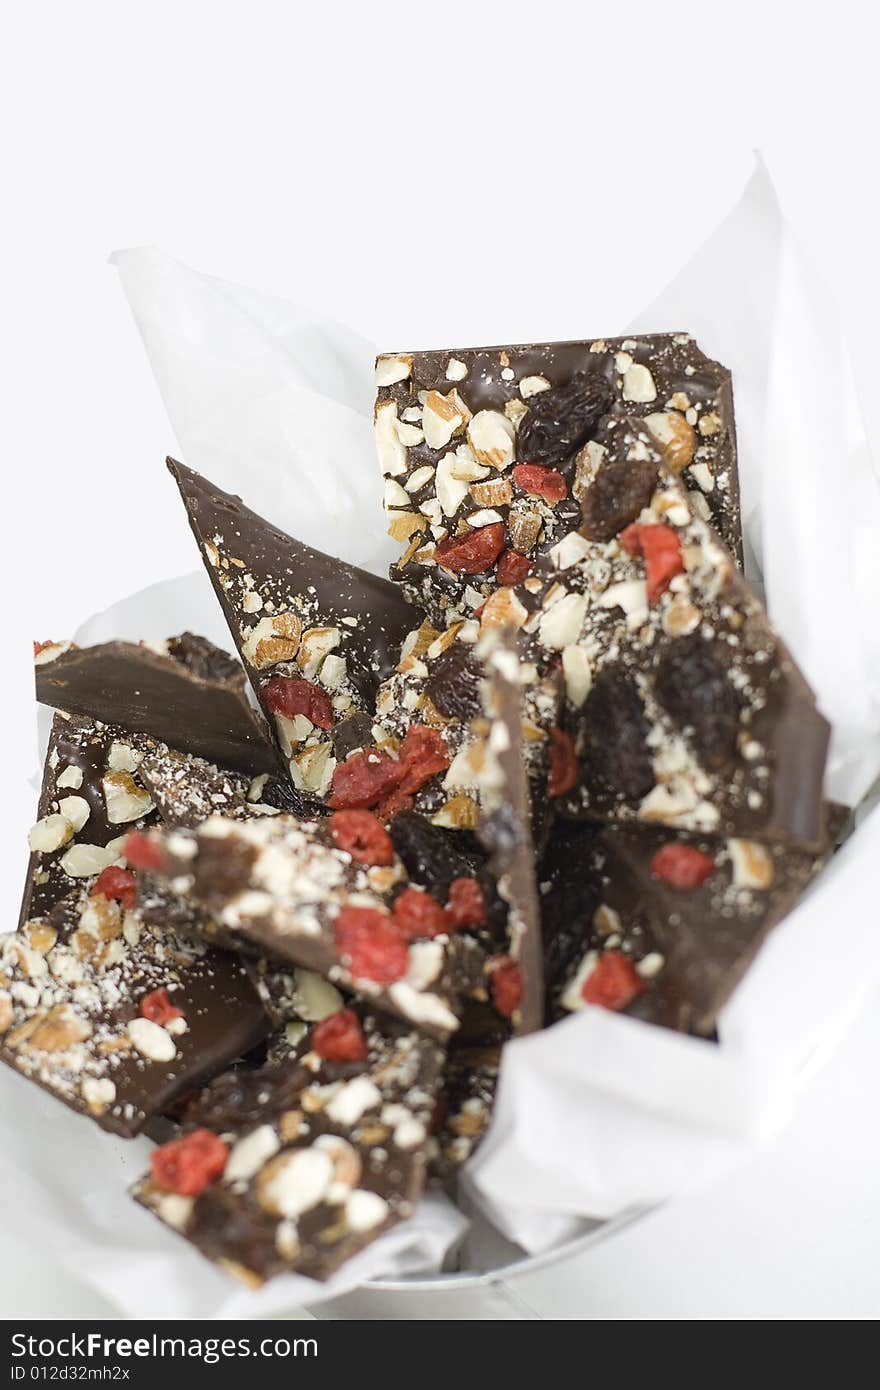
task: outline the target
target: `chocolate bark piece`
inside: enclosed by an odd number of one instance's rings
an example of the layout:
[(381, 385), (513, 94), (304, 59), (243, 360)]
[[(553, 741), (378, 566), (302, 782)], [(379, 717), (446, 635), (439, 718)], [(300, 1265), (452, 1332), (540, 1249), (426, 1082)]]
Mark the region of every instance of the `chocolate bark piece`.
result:
[(103, 869), (121, 861), (122, 842), (128, 830), (141, 827), (155, 817), (152, 799), (138, 777), (138, 767), (145, 754), (154, 746), (151, 740), (94, 719), (60, 712), (54, 716), (44, 768), (36, 822), (29, 835), (30, 855), (19, 923), (46, 914), (62, 898)]
[(271, 742), (266, 722), (248, 701), (244, 671), (238, 663), (206, 639), (185, 633), (157, 645), (113, 641), (86, 648), (69, 647), (49, 661), (53, 648), (38, 652), (35, 661), (37, 700), (66, 712), (108, 722), (227, 767), (249, 773), (279, 772), (279, 760)]
[(181, 753), (164, 745), (158, 745), (146, 753), (139, 767), (139, 779), (149, 791), (161, 819), (171, 825), (195, 826), (216, 813), (235, 819), (245, 819), (274, 814), (280, 810), (302, 812), (305, 808), (304, 799), (292, 789), (285, 778), (264, 773), (255, 777), (221, 768), (202, 759)]
[(153, 878), (170, 884), (173, 892), (196, 903), (207, 915), (209, 934), (220, 928), (225, 938), (273, 959), (310, 969), (440, 1038), (457, 1029), (463, 1001), (481, 986), (486, 958), (476, 941), (460, 933), (406, 941), (390, 912), (396, 896), (409, 884), (401, 863), (369, 868), (335, 845), (325, 821), (301, 821), (282, 815), (247, 821), (213, 817), (195, 830), (151, 831), (147, 853)]
[(448, 1184), (475, 1152), (487, 1132), (492, 1115), (500, 1069), (501, 1049), (499, 1045), (479, 1046), (469, 1043), (460, 1043), (457, 1039), (449, 1046), (437, 1108), (434, 1130), (430, 1147), (429, 1181), (442, 1185)]
[[(271, 731), (296, 788), (315, 800), (328, 793), (339, 752), (339, 740), (351, 751), (346, 721), (364, 712), (371, 713), (378, 685), (393, 668), (401, 642), (415, 622), (414, 613), (394, 585), (307, 546), (285, 534), (246, 507), (238, 497), (226, 493), (181, 464), (169, 459), (167, 465), (178, 484), (201, 555), (259, 703), (267, 710)], [(276, 678), (294, 681), (303, 713), (284, 713)], [(287, 710), (298, 703), (288, 688)], [(311, 707), (305, 682), (314, 689)], [(362, 726), (356, 726), (355, 737), (364, 736)], [(277, 683), (267, 695), (267, 687), (274, 678)]]
[[(179, 937), (167, 927), (152, 928), (135, 911), (104, 895), (90, 892), (96, 882), (90, 878), (57, 902), (48, 914), (30, 919), (20, 930), (0, 938), (0, 1060), (111, 1132), (130, 1138), (181, 1096), (217, 1073), (266, 1035), (270, 1025), (257, 993), (236, 959)], [(150, 1016), (149, 998), (162, 990), (179, 1014), (163, 1023)]]
[[(468, 616), (497, 585), (496, 562), (502, 547), (535, 559), (578, 525), (581, 472), (600, 418), (608, 412), (642, 416), (693, 497), (692, 506), (716, 527), (740, 563), (742, 547), (730, 371), (707, 357), (688, 334), (677, 333), (601, 340), (444, 351), (384, 354), (377, 359), (376, 437), (391, 535), (400, 542), (404, 553), (392, 573), (412, 601), (424, 607), (436, 622), (440, 615)], [(449, 562), (449, 538), (477, 531), (489, 533)], [(515, 471), (527, 463), (532, 472)]]
[[(777, 844), (736, 839), (724, 840), (649, 827), (559, 826), (540, 869), (549, 1011), (556, 1019), (588, 1006), (582, 991), (609, 954), (632, 968), (615, 971), (621, 1009), (634, 1017), (679, 1030), (711, 1035), (718, 1015), (771, 930), (787, 915), (830, 854), (829, 847), (816, 855)], [(691, 863), (695, 886), (676, 887), (659, 875), (675, 872), (654, 859), (661, 849), (668, 856), (670, 847)], [(694, 853), (704, 857), (693, 871)]]
[(208, 1258), (252, 1287), (283, 1272), (295, 1271), (322, 1281), (391, 1226), (411, 1215), (424, 1187), (428, 1133), (444, 1053), (436, 1043), (393, 1021), (367, 1013), (360, 1016), (368, 1054), (365, 1062), (330, 1062), (310, 1053), (297, 1060), (270, 1064), (256, 1072), (236, 1072), (220, 1078), (197, 1098), (187, 1117), (186, 1133), (207, 1129), (229, 1147), (223, 1172), (194, 1197), (163, 1190), (156, 1179), (162, 1160), (161, 1150), (151, 1172), (132, 1189), (135, 1199), (195, 1245)]
[[(578, 785), (555, 803), (564, 814), (618, 822), (658, 823), (685, 829), (819, 846), (823, 840), (822, 785), (829, 731), (806, 682), (755, 595), (662, 456), (644, 422), (616, 416), (605, 422), (595, 443), (592, 471), (585, 482), (583, 527), (564, 536), (548, 556), (543, 591), (523, 628), (538, 666), (560, 659), (567, 687), (563, 723), (581, 758)], [(616, 470), (632, 465), (654, 471), (657, 483), (647, 507), (640, 491), (626, 497), (617, 484)], [(604, 522), (620, 528), (610, 540)]]

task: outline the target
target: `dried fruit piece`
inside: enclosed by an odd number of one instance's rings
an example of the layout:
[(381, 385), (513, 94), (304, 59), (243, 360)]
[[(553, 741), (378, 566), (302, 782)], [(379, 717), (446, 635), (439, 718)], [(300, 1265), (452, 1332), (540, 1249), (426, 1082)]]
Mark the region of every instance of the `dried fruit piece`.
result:
[(529, 557), (511, 549), (506, 549), (499, 560), (496, 569), (497, 580), (500, 585), (508, 587), (513, 587), (522, 582), (530, 572), (532, 563)]
[(151, 1156), (151, 1168), (154, 1184), (164, 1191), (191, 1197), (197, 1196), (221, 1176), (225, 1168), (229, 1151), (228, 1147), (217, 1135), (206, 1129), (197, 1129), (179, 1139), (174, 1140), (157, 1148)]
[(367, 749), (352, 754), (336, 767), (333, 777), (333, 794), (328, 804), (334, 809), (355, 809), (375, 806), (397, 786), (401, 776), (401, 770), (397, 762), (389, 756), (374, 749)]
[(491, 966), (490, 983), (493, 1003), (497, 1012), (505, 1018), (511, 1018), (521, 1005), (523, 992), (522, 972), (518, 964), (508, 956), (497, 959)]
[(376, 816), (366, 810), (353, 809), (334, 812), (328, 820), (328, 831), (338, 848), (350, 854), (356, 862), (374, 866), (386, 866), (392, 864), (394, 857), (394, 848), (390, 837)]
[(337, 953), (346, 961), (351, 974), (356, 978), (369, 979), (385, 984), (398, 980), (407, 972), (407, 943), (390, 914), (375, 908), (349, 906), (342, 908), (336, 920), (334, 930)]
[(550, 757), (550, 774), (548, 784), (548, 794), (551, 798), (561, 796), (572, 790), (578, 781), (579, 769), (578, 760), (573, 740), (570, 734), (559, 728), (551, 729)]
[(657, 466), (649, 460), (616, 460), (602, 466), (583, 497), (583, 532), (589, 539), (604, 542), (610, 541), (632, 522), (649, 503), (657, 483)]
[(159, 869), (163, 862), (163, 854), (160, 845), (151, 839), (148, 835), (138, 831), (133, 831), (126, 836), (123, 848), (123, 856), (129, 864), (136, 868), (147, 870)]
[(568, 495), (568, 485), (562, 473), (539, 464), (524, 463), (513, 467), (513, 477), (518, 486), (529, 495), (538, 496), (550, 503), (559, 502)]
[(487, 912), (484, 894), (479, 882), (474, 877), (460, 877), (451, 882), (446, 909), (451, 928), (456, 930), (481, 927), (487, 922)]
[(620, 536), (620, 542), (631, 555), (643, 555), (645, 559), (648, 601), (653, 603), (666, 591), (672, 578), (684, 570), (680, 539), (676, 531), (664, 524), (641, 525), (634, 523), (627, 527)]
[(491, 569), (504, 547), (504, 522), (495, 522), (461, 536), (445, 538), (436, 548), (435, 557), (438, 564), (451, 572), (472, 575), (483, 573)]
[(650, 865), (650, 874), (677, 889), (690, 890), (699, 887), (715, 872), (715, 865), (712, 858), (693, 846), (674, 841), (660, 847), (652, 857)]
[(175, 1019), (184, 1017), (183, 1012), (173, 1005), (166, 988), (159, 988), (144, 996), (141, 1000), (139, 1010), (141, 1017), (159, 1025), (164, 1026)]
[(647, 742), (649, 727), (634, 680), (618, 666), (608, 666), (597, 676), (583, 706), (586, 755), (584, 761), (585, 775), (591, 782), (596, 775), (607, 787), (629, 799), (640, 799), (650, 791), (655, 782), (651, 752)]
[(472, 647), (462, 642), (455, 642), (431, 664), (429, 676), (425, 682), (425, 691), (439, 712), (446, 717), (468, 723), (480, 710), (479, 687), (480, 667), (474, 656)]
[(659, 702), (678, 726), (685, 731), (700, 759), (708, 770), (717, 771), (735, 757), (739, 724), (739, 699), (725, 668), (711, 644), (696, 635), (672, 642), (658, 661), (654, 683), (654, 692)]
[(639, 976), (629, 958), (619, 952), (611, 950), (604, 952), (582, 986), (581, 994), (586, 1003), (617, 1011), (623, 1009), (634, 999), (646, 991), (647, 985)]
[(446, 911), (429, 893), (408, 885), (393, 903), (392, 911), (394, 920), (399, 929), (407, 939), (420, 938), (431, 938), (443, 934), (448, 934), (451, 924)]
[(367, 1059), (367, 1048), (360, 1022), (356, 1014), (351, 1009), (342, 1009), (314, 1025), (310, 1039), (312, 1050), (325, 1060), (337, 1062), (359, 1062)]
[(437, 730), (421, 724), (413, 724), (409, 728), (398, 751), (398, 765), (404, 771), (399, 784), (401, 794), (415, 794), (433, 776), (449, 767), (450, 759), (448, 748), (443, 735)]
[(136, 880), (133, 873), (112, 864), (101, 872), (90, 890), (90, 896), (103, 895), (108, 898), (116, 900), (126, 909), (131, 909), (135, 906), (136, 896)]
[(601, 418), (612, 406), (613, 391), (609, 383), (598, 373), (581, 372), (574, 375), (566, 385), (541, 392), (532, 398), (532, 403), (519, 431), (519, 455), (530, 462), (551, 465), (561, 464), (587, 441)]
[(334, 722), (334, 713), (331, 699), (328, 693), (304, 678), (280, 676), (274, 676), (263, 685), (260, 692), (261, 701), (269, 711), (292, 719), (299, 715), (305, 716), (313, 725), (324, 730), (332, 729)]

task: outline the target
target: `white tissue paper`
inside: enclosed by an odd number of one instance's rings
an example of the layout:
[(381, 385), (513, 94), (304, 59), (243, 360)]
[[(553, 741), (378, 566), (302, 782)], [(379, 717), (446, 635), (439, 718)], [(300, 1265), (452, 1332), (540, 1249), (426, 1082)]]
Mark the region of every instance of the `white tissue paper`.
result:
[[(880, 812), (872, 812), (770, 939), (721, 1016), (718, 1046), (593, 1008), (506, 1048), (492, 1130), (465, 1174), (466, 1199), (527, 1252), (547, 1251), (589, 1228), (588, 1218), (616, 1218), (717, 1178), (787, 1120), (811, 1064), (825, 1056), (880, 975), (880, 939), (873, 921)], [(880, 627), (863, 619), (878, 610), (878, 488), (839, 325), (820, 284), (804, 265), (763, 166), (758, 167), (735, 210), (630, 331), (690, 330), (706, 352), (733, 368), (747, 552), (752, 572), (764, 584), (772, 617), (801, 664), (834, 728), (827, 788), (830, 797), (856, 805), (880, 773)], [(382, 574), (393, 553), (385, 537), (371, 427), (374, 347), (347, 329), (294, 306), (193, 272), (157, 251), (136, 249), (114, 258), (174, 427), (181, 458), (301, 539)], [(423, 1200), (414, 1218), (365, 1250), (325, 1287), (290, 1275), (256, 1293), (240, 1292), (127, 1198), (124, 1187), (143, 1167), (148, 1144), (115, 1142), (5, 1071), (0, 1098), (28, 1119), (0, 1155), (0, 1182), (20, 1197), (4, 1218), (26, 1238), (67, 1263), (125, 1313), (143, 1317), (264, 1315), (381, 1277), (436, 1270), (461, 1237), (466, 1221), (444, 1197)], [(159, 582), (89, 621), (75, 636), (83, 644), (112, 636), (155, 638), (190, 627), (229, 647), (229, 638), (205, 576)], [(828, 922), (844, 922), (853, 972), (828, 969)], [(584, 336), (619, 332), (617, 325), (586, 323)], [(60, 1171), (51, 1154), (63, 1142), (67, 1159)]]

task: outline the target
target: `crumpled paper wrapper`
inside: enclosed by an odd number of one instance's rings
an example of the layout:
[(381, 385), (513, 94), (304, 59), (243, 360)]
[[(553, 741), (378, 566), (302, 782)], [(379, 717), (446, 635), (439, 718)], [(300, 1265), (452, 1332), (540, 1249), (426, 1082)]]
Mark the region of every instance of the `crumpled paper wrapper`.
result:
[[(464, 1175), (466, 1200), (527, 1252), (547, 1251), (584, 1232), (595, 1218), (618, 1218), (719, 1177), (786, 1121), (808, 1072), (833, 1046), (880, 976), (880, 939), (873, 920), (880, 811), (869, 814), (762, 952), (719, 1019), (720, 1045), (678, 1035), (594, 1008), (507, 1047), (492, 1131)], [(764, 587), (771, 615), (804, 669), (833, 728), (827, 794), (853, 805), (862, 802), (880, 771), (880, 625), (866, 619), (880, 609), (878, 487), (837, 318), (784, 221), (769, 177), (759, 164), (738, 205), (667, 290), (629, 328), (634, 331), (688, 330), (734, 374), (748, 568)], [(114, 256), (185, 460), (299, 538), (383, 574), (393, 552), (385, 537), (371, 429), (373, 346), (345, 328), (284, 302), (195, 273), (155, 250), (136, 250)], [(378, 1278), (436, 1270), (462, 1237), (465, 1219), (444, 1197), (427, 1197), (414, 1218), (359, 1255), (326, 1287), (291, 1275), (255, 1293), (240, 1292), (127, 1199), (124, 1187), (143, 1168), (148, 1145), (115, 1142), (4, 1070), (0, 1095), (26, 1121), (0, 1156), (0, 1180), (21, 1198), (7, 1210), (7, 1223), (60, 1259), (130, 1315), (163, 1317), (264, 1315)], [(89, 621), (76, 636), (83, 643), (114, 636), (154, 638), (188, 627), (230, 645), (206, 578), (196, 575), (160, 582)], [(827, 968), (834, 930), (845, 921), (849, 972)], [(583, 334), (618, 333), (618, 325), (584, 322)], [(53, 1160), (63, 1142), (65, 1165)]]

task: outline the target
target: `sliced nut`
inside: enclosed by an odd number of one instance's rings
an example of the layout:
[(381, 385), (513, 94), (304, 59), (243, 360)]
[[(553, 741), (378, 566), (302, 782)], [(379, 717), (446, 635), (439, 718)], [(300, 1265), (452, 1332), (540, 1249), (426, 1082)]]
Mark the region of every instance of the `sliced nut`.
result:
[(470, 421), (467, 431), (469, 441), (475, 457), (480, 464), (502, 470), (508, 467), (513, 461), (515, 442), (515, 431), (509, 419), (501, 411), (484, 410), (476, 413)]
[(709, 412), (701, 417), (698, 424), (698, 428), (701, 435), (705, 437), (711, 437), (719, 433), (722, 427), (722, 423), (720, 418), (716, 412)]
[(121, 771), (136, 772), (145, 754), (119, 741), (114, 741), (109, 751), (107, 759), (107, 766), (110, 771)]
[(623, 372), (623, 396), (624, 400), (635, 403), (647, 403), (656, 399), (656, 387), (650, 371), (646, 366), (636, 363), (630, 363)]
[(105, 774), (102, 780), (102, 786), (109, 824), (120, 824), (129, 822), (145, 816), (154, 809), (154, 804), (149, 794), (135, 783), (130, 772), (119, 771)]
[(398, 409), (395, 401), (381, 401), (376, 404), (374, 416), (374, 432), (377, 452), (381, 471), (384, 476), (396, 477), (406, 472), (407, 464), (407, 450), (398, 433)]
[(91, 1113), (95, 1115), (102, 1115), (116, 1099), (116, 1085), (110, 1078), (100, 1078), (88, 1077), (82, 1082), (81, 1093)]
[(632, 630), (636, 630), (648, 619), (649, 609), (646, 581), (640, 579), (622, 581), (609, 586), (602, 594), (597, 601), (599, 607), (608, 609), (619, 607), (626, 616), (627, 626)]
[(508, 531), (511, 547), (520, 553), (527, 554), (532, 550), (540, 534), (543, 523), (539, 512), (532, 510), (510, 512), (508, 520)]
[(341, 644), (341, 634), (339, 628), (334, 626), (310, 628), (303, 632), (296, 658), (296, 663), (307, 679), (312, 680), (318, 675), (325, 657)]
[(432, 818), (432, 823), (449, 828), (458, 829), (476, 829), (479, 823), (480, 815), (477, 803), (469, 797), (464, 794), (450, 797)]
[(444, 516), (451, 517), (455, 515), (468, 493), (468, 482), (455, 476), (453, 470), (456, 459), (455, 454), (450, 452), (444, 455), (438, 463), (435, 482), (436, 496)]
[(515, 430), (517, 430), (522, 420), (528, 413), (528, 408), (522, 400), (512, 398), (505, 403), (504, 408), (504, 414), (511, 422)]
[(468, 375), (468, 369), (465, 363), (459, 359), (452, 357), (448, 361), (445, 373), (446, 379), (455, 382), (463, 380)]
[(378, 1193), (364, 1189), (357, 1189), (350, 1194), (345, 1205), (345, 1218), (348, 1228), (353, 1231), (360, 1232), (372, 1229), (387, 1219), (390, 1209), (386, 1200)]
[(255, 590), (246, 590), (242, 596), (241, 602), (242, 610), (250, 615), (260, 611), (264, 605), (263, 597)]
[(664, 632), (671, 637), (679, 637), (687, 635), (696, 630), (702, 619), (702, 612), (687, 599), (680, 595), (673, 598), (663, 611), (662, 622)]
[(342, 1009), (344, 1005), (343, 997), (334, 985), (315, 972), (299, 968), (295, 970), (295, 990), (293, 1003), (297, 1013), (304, 1021), (311, 1023), (318, 1022)]
[(74, 833), (78, 833), (86, 823), (90, 815), (90, 807), (88, 802), (84, 797), (73, 795), (62, 798), (58, 803), (60, 813), (66, 818), (73, 828)]
[(5, 990), (0, 990), (0, 1035), (4, 1034), (8, 1031), (12, 1024), (14, 1013), (12, 999), (9, 993)]
[(446, 396), (435, 390), (428, 392), (423, 408), (422, 425), (426, 442), (430, 448), (438, 450), (446, 447), (454, 435), (458, 434), (464, 427), (469, 417), (469, 413), (454, 387)]
[(434, 467), (430, 465), (425, 465), (416, 468), (407, 480), (404, 486), (407, 493), (411, 494), (419, 491), (431, 481), (435, 473)]
[(114, 863), (119, 856), (119, 852), (112, 842), (107, 847), (88, 844), (74, 844), (59, 861), (62, 871), (70, 877), (87, 877), (100, 872)]
[(577, 641), (580, 634), (587, 607), (587, 596), (576, 593), (565, 593), (542, 615), (539, 625), (539, 639), (542, 645), (553, 650), (561, 650)]
[(410, 512), (395, 512), (389, 516), (389, 524), (387, 530), (387, 534), (400, 543), (407, 542), (414, 532), (424, 532), (428, 526), (428, 521), (425, 516)]
[(60, 848), (72, 839), (74, 832), (73, 827), (63, 814), (50, 814), (40, 819), (32, 828), (28, 836), (28, 843), (31, 850), (36, 853), (50, 853)]
[(342, 1194), (333, 1193), (334, 1198), (341, 1199), (345, 1191), (355, 1188), (360, 1180), (362, 1172), (362, 1161), (356, 1148), (341, 1136), (326, 1134), (315, 1139), (315, 1147), (326, 1153), (333, 1162), (332, 1189), (343, 1188)]
[(138, 1017), (129, 1021), (126, 1031), (130, 1040), (138, 1052), (147, 1059), (158, 1062), (168, 1062), (176, 1056), (176, 1046), (172, 1037), (165, 1028), (146, 1018)]
[(402, 486), (394, 479), (387, 476), (384, 483), (383, 498), (383, 504), (386, 510), (397, 508), (407, 508), (410, 503), (410, 498)]
[(549, 551), (555, 570), (566, 570), (579, 563), (590, 550), (590, 543), (578, 531), (571, 531), (564, 536)]
[(744, 839), (729, 839), (726, 845), (732, 861), (734, 887), (753, 889), (764, 891), (771, 887), (774, 879), (774, 866), (772, 856), (767, 848), (760, 843)]
[(74, 1011), (70, 1005), (64, 1004), (54, 1008), (36, 1020), (29, 1020), (35, 1024), (24, 1033), (24, 1027), (7, 1036), (10, 1047), (24, 1046), (31, 1050), (50, 1053), (64, 1051), (78, 1043), (85, 1041), (91, 1034), (91, 1025)]
[(223, 1181), (229, 1183), (246, 1182), (253, 1178), (278, 1151), (281, 1146), (279, 1138), (271, 1124), (262, 1124), (235, 1143), (229, 1154), (223, 1174)]
[(27, 923), (24, 929), (24, 933), (29, 947), (41, 955), (45, 955), (50, 951), (57, 941), (57, 932), (51, 925), (39, 919), (33, 919)]
[(644, 418), (644, 423), (661, 449), (666, 463), (675, 473), (679, 473), (692, 462), (696, 446), (696, 438), (694, 430), (681, 413), (675, 411), (652, 413)]
[(567, 698), (577, 709), (582, 706), (592, 686), (592, 669), (588, 654), (584, 647), (575, 642), (564, 647), (562, 651), (562, 664)]
[(330, 1155), (314, 1147), (283, 1151), (267, 1163), (256, 1180), (255, 1189), (256, 1200), (263, 1209), (272, 1215), (294, 1217), (317, 1206), (323, 1199), (333, 1179), (334, 1165)]
[(377, 357), (375, 367), (375, 383), (377, 387), (385, 387), (393, 385), (410, 377), (413, 363), (413, 356), (406, 354), (386, 354)]
[(281, 1115), (279, 1123), (279, 1132), (284, 1143), (293, 1143), (305, 1132), (307, 1125), (301, 1110), (291, 1109)]
[(78, 789), (82, 786), (84, 774), (82, 769), (74, 765), (70, 765), (56, 778), (56, 788), (61, 789)]
[(302, 621), (298, 614), (287, 611), (261, 619), (253, 628), (246, 631), (242, 645), (242, 653), (246, 660), (261, 671), (283, 661), (291, 661), (296, 657), (302, 633)]
[[(497, 478), (485, 482), (475, 483), (470, 486), (469, 490), (471, 498), (481, 507), (493, 508), (510, 504), (513, 497), (513, 490), (510, 481), (506, 478)], [(472, 518), (468, 518), (470, 523), (473, 524)]]
[(485, 603), (482, 610), (480, 621), (482, 629), (504, 625), (509, 625), (517, 629), (521, 628), (528, 618), (528, 611), (517, 596), (514, 589), (507, 587), (501, 587), (494, 592)]
[(619, 912), (604, 903), (598, 906), (593, 915), (592, 924), (597, 933), (604, 937), (612, 935), (620, 935), (622, 930), (622, 924)]
[(525, 399), (529, 399), (535, 395), (550, 389), (551, 385), (547, 378), (542, 375), (532, 375), (523, 378), (519, 384), (520, 395)]

